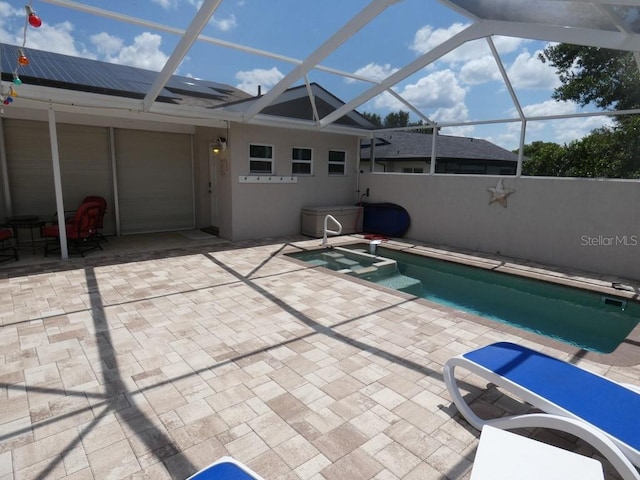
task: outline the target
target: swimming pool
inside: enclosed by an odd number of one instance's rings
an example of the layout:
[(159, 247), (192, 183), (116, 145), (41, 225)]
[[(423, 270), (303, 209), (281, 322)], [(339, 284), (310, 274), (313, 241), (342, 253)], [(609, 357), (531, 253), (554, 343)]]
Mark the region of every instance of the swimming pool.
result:
[[(294, 258), (352, 275), (496, 321), (559, 340), (584, 349), (600, 353), (612, 353), (637, 325), (640, 318), (640, 304), (620, 298), (556, 284), (437, 259), (386, 248), (378, 248), (376, 257), (366, 254), (368, 246), (360, 244), (327, 250), (306, 251), (290, 254)], [(327, 261), (326, 252), (338, 259), (343, 255), (342, 263)]]

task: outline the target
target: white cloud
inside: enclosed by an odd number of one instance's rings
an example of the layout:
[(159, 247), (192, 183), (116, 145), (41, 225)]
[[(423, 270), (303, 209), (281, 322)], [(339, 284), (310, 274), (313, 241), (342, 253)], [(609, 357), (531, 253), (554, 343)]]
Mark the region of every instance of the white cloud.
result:
[[(454, 73), (450, 70), (444, 70), (435, 72), (421, 78), (415, 83), (406, 85), (398, 91), (401, 96), (417, 108), (422, 109), (427, 109), (450, 108), (464, 101), (466, 93), (465, 89), (461, 87)], [(376, 98), (374, 104), (377, 108), (395, 110), (406, 107), (394, 97), (387, 93)]]
[[(464, 103), (459, 103), (451, 107), (445, 108), (439, 108), (432, 116), (435, 121), (442, 123), (449, 123), (464, 122), (468, 120), (468, 109)], [(466, 128), (465, 126), (460, 128)]]
[(554, 68), (547, 63), (543, 63), (538, 58), (538, 54), (542, 51), (537, 51), (532, 54), (526, 51), (519, 54), (513, 63), (508, 69), (508, 76), (514, 88), (521, 89), (546, 89), (550, 90), (559, 86), (560, 82), (555, 72)]
[(90, 37), (91, 42), (96, 48), (99, 54), (107, 57), (117, 55), (123, 46), (123, 40), (117, 37), (111, 35), (105, 32), (100, 33)]
[[(611, 117), (597, 116), (591, 117), (579, 117), (550, 120), (531, 121), (527, 122), (525, 143), (529, 144), (535, 141), (555, 142), (562, 145), (582, 138), (587, 135), (593, 130), (613, 123)], [(523, 111), (527, 117), (541, 117), (559, 115), (569, 115), (577, 113), (579, 109), (576, 104), (568, 102), (559, 102), (552, 100), (524, 106)], [(521, 130), (521, 125), (518, 121), (506, 125), (502, 133), (498, 133), (487, 139), (510, 149), (518, 148)]]
[(462, 82), (468, 85), (479, 85), (490, 81), (501, 80), (501, 75), (493, 55), (485, 55), (469, 61), (461, 67), (459, 75)]
[(540, 103), (527, 105), (523, 106), (523, 111), (526, 117), (536, 117), (558, 115), (569, 115), (577, 112), (577, 105), (570, 102), (563, 102), (552, 100), (548, 100)]
[[(443, 28), (435, 29), (429, 25), (424, 26), (417, 31), (414, 37), (413, 44), (409, 47), (416, 53), (421, 55), (430, 51), (469, 26), (469, 24), (455, 23), (447, 28)], [(449, 63), (458, 63), (465, 62), (476, 59), (481, 56), (490, 55), (491, 51), (485, 39), (481, 39), (466, 43), (460, 46), (440, 59), (442, 61)], [(496, 48), (500, 54), (506, 54), (516, 51), (526, 40), (510, 37), (497, 36), (493, 38)]]
[(24, 8), (19, 9), (12, 7), (9, 3), (0, 1), (0, 27), (5, 28), (12, 18), (19, 17), (23, 20), (25, 12)]
[[(378, 64), (372, 62), (361, 68), (355, 71), (354, 74), (374, 80), (379, 81), (383, 80), (392, 74), (399, 70), (396, 68), (392, 68), (390, 64), (386, 64), (382, 65)], [(354, 83), (357, 81), (351, 78), (347, 78), (344, 80), (348, 83)]]
[(606, 125), (609, 126), (613, 125), (613, 120), (609, 117), (588, 117), (584, 118), (579, 118), (565, 119), (557, 122), (553, 122), (556, 134), (556, 142), (563, 144), (582, 138), (593, 130), (602, 127)]
[(235, 28), (237, 24), (235, 15), (231, 14), (226, 18), (219, 18), (215, 16), (211, 19), (211, 21), (215, 27), (221, 31), (226, 32)]
[[(466, 91), (459, 83), (453, 71), (449, 70), (441, 70), (420, 78), (415, 83), (406, 85), (402, 88), (396, 90), (399, 95), (430, 118), (439, 122), (463, 122), (468, 120), (468, 110), (465, 104)], [(363, 106), (363, 111), (395, 111), (402, 110), (407, 111), (408, 107), (388, 92), (384, 92)]]
[[(78, 56), (86, 58), (95, 58), (95, 55), (91, 53), (82, 45), (77, 43), (73, 35), (74, 26), (68, 22), (64, 22), (59, 24), (53, 25), (43, 23), (43, 25), (37, 29), (33, 29), (28, 32), (26, 47), (41, 50), (73, 56)], [(20, 45), (22, 41), (20, 33), (20, 39), (14, 43)]]
[[(140, 35), (136, 36), (133, 44), (122, 48), (117, 54), (107, 55), (106, 58), (109, 62), (151, 70), (160, 71), (164, 66), (169, 57), (165, 53), (160, 50), (162, 39), (159, 35), (145, 32)], [(117, 39), (110, 39), (115, 43)]]
[(475, 127), (467, 125), (465, 126), (449, 127), (445, 127), (441, 129), (440, 134), (445, 135), (463, 137), (469, 137), (473, 136), (474, 128)]
[(263, 94), (285, 76), (275, 67), (268, 70), (264, 69), (255, 69), (248, 71), (240, 71), (236, 73), (235, 78), (241, 82), (236, 85), (236, 87), (252, 95), (256, 95), (258, 91), (258, 86), (261, 86)]
[[(40, 28), (28, 28), (25, 47), (74, 56), (80, 56), (86, 58), (95, 58), (95, 56), (86, 50), (82, 45), (77, 43), (72, 34), (75, 27), (69, 22), (54, 24), (44, 22)], [(13, 8), (9, 3), (0, 1), (0, 42), (16, 45), (22, 45), (24, 41), (25, 8)]]
[(426, 53), (460, 32), (469, 26), (469, 24), (455, 23), (447, 28), (434, 29), (431, 25), (427, 25), (419, 29), (416, 33), (412, 44), (410, 48), (418, 54), (422, 54)]
[(152, 0), (152, 3), (154, 3), (158, 5), (162, 8), (166, 10), (172, 9), (176, 9), (177, 8), (179, 4), (179, 0)]

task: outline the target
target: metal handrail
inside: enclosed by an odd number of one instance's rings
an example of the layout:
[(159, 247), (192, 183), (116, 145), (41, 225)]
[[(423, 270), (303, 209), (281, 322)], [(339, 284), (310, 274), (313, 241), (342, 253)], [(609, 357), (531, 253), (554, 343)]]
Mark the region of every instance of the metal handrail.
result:
[[(327, 239), (328, 233), (339, 235), (342, 233), (342, 225), (336, 218), (329, 214), (327, 214), (324, 219), (324, 229), (322, 245), (325, 246), (329, 243)], [(328, 223), (329, 219), (333, 221), (335, 225), (337, 225), (338, 229), (337, 231), (328, 229)]]

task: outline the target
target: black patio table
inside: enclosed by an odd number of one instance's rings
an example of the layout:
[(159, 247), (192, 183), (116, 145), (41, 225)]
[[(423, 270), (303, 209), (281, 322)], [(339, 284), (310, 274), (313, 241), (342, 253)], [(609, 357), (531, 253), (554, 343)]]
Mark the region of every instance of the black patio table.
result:
[(29, 229), (30, 233), (30, 240), (32, 251), (35, 255), (36, 251), (36, 241), (34, 231), (39, 231), (40, 227), (44, 225), (47, 221), (41, 220), (38, 216), (32, 215), (26, 215), (22, 216), (17, 216), (11, 217), (7, 220), (7, 224), (13, 231), (14, 237), (16, 240), (16, 247), (20, 250), (20, 242), (17, 230), (20, 229)]

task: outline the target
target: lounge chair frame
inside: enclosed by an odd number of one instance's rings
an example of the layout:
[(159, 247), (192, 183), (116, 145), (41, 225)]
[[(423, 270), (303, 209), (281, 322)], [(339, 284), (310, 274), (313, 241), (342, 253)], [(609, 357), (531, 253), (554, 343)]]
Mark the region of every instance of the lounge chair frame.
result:
[[(640, 475), (634, 466), (640, 466), (640, 452), (568, 410), (500, 374), (468, 358), (463, 354), (450, 359), (445, 363), (443, 372), (445, 384), (454, 403), (463, 417), (475, 428), (479, 430), (485, 425), (503, 429), (532, 428), (547, 428), (563, 431), (582, 439), (598, 450), (612, 465), (625, 480), (640, 480)], [(463, 397), (455, 377), (455, 371), (458, 366), (483, 378), (544, 412), (514, 415), (491, 419), (483, 419), (474, 413)], [(517, 345), (500, 342), (483, 348), (510, 346), (532, 355), (558, 360)], [(640, 395), (640, 389), (629, 385), (623, 385), (589, 371), (593, 375)], [(577, 366), (561, 362), (579, 370), (586, 371)], [(603, 409), (612, 407), (604, 404)], [(546, 371), (539, 374), (544, 376)]]

